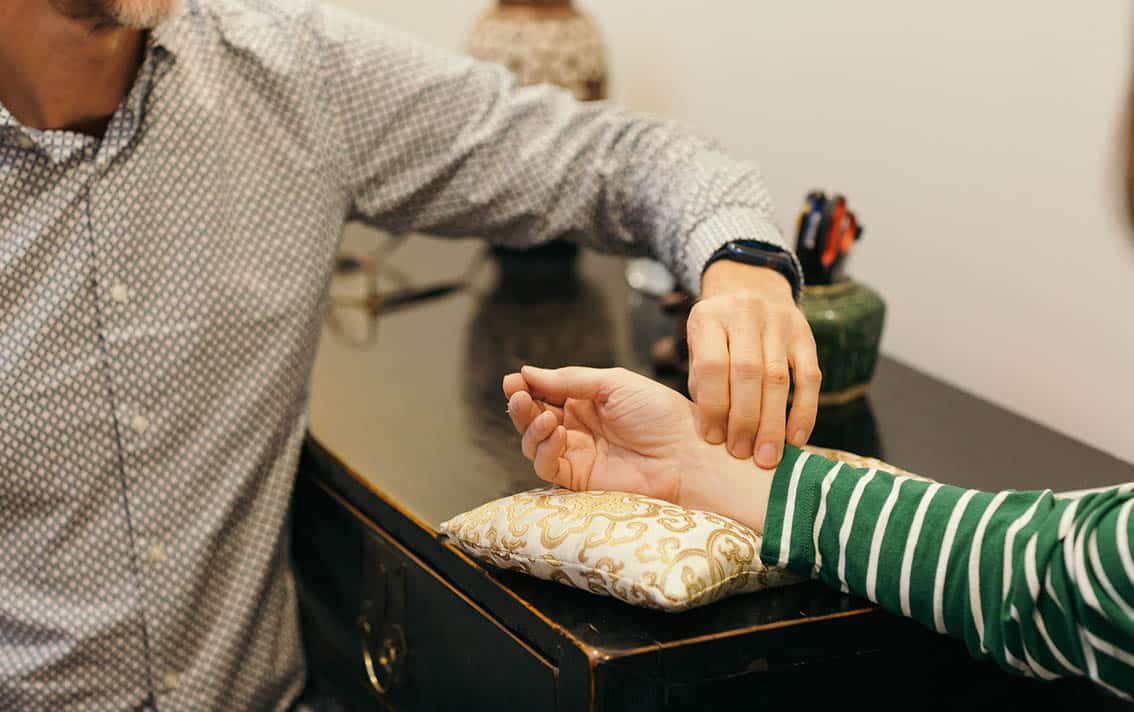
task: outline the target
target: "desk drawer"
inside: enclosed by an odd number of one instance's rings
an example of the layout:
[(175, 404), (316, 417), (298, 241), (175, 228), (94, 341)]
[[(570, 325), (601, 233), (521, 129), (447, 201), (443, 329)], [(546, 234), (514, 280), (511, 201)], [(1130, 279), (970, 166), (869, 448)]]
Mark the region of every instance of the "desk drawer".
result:
[(511, 633), (383, 531), (368, 522), (339, 497), (301, 476), (297, 484), (293, 547), (310, 674), (333, 682), (347, 697), (348, 709), (555, 709), (557, 670), (549, 661)]

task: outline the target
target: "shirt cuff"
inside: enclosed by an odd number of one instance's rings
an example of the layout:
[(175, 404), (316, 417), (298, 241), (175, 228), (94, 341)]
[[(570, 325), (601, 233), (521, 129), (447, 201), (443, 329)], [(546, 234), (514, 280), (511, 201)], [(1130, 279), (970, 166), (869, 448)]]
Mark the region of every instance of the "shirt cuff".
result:
[(770, 249), (779, 249), (791, 255), (802, 286), (802, 271), (794, 254), (787, 246), (777, 227), (749, 207), (730, 207), (719, 211), (699, 224), (690, 234), (685, 246), (685, 260), (678, 276), (683, 285), (692, 295), (699, 296), (701, 292), (701, 275), (710, 257), (726, 243), (737, 240), (745, 240), (763, 243)]
[(797, 574), (808, 577), (815, 577), (815, 552), (813, 532), (819, 501), (822, 480), (835, 463), (830, 460), (801, 450), (791, 445), (785, 445), (784, 457), (774, 474), (766, 513), (761, 558), (766, 565), (784, 568)]

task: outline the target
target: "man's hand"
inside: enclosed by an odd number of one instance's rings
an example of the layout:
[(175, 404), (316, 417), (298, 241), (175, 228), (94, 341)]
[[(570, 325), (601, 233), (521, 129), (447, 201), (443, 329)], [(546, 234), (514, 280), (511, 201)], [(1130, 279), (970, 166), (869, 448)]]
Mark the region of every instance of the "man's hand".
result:
[(548, 371), (525, 366), (522, 373), (505, 376), (504, 391), (509, 401), (508, 411), (518, 432), (523, 433), (522, 450), (542, 479), (570, 489), (632, 492), (670, 501), (687, 507), (720, 513), (761, 532), (773, 472), (756, 468), (751, 461), (734, 459), (719, 445), (708, 445), (695, 430), (693, 404), (675, 391), (625, 369), (566, 368)]
[[(727, 443), (728, 450), (738, 458), (754, 457), (759, 467), (774, 468), (782, 458), (784, 440), (800, 447), (806, 443), (815, 424), (821, 378), (814, 339), (808, 322), (793, 300), (789, 282), (780, 274), (772, 269), (719, 259), (706, 270), (702, 282), (702, 299), (692, 308), (687, 327), (690, 354), (689, 389), (697, 408), (697, 430), (708, 443)], [(791, 375), (794, 371), (795, 391), (791, 412), (785, 423)]]

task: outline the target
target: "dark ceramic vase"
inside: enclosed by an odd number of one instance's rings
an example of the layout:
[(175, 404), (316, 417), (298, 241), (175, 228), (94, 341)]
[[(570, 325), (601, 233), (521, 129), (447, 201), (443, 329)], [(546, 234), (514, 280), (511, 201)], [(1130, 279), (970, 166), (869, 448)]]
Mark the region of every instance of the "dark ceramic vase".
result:
[(801, 305), (813, 331), (817, 347), (819, 365), (824, 375), (819, 401), (825, 405), (844, 404), (862, 397), (866, 393), (877, 363), (886, 310), (885, 304), (878, 293), (863, 284), (847, 279), (831, 285), (805, 286)]

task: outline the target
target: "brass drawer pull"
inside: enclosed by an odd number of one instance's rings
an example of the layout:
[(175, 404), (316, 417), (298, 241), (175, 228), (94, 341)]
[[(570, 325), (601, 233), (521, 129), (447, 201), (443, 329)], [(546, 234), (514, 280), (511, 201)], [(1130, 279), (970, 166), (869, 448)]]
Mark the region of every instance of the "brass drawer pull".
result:
[(364, 668), (371, 688), (379, 695), (386, 695), (400, 683), (405, 666), (405, 662), (408, 652), (405, 635), (402, 627), (395, 624), (385, 624), (380, 631), (376, 631), (364, 613), (358, 620), (361, 637), (361, 649)]

